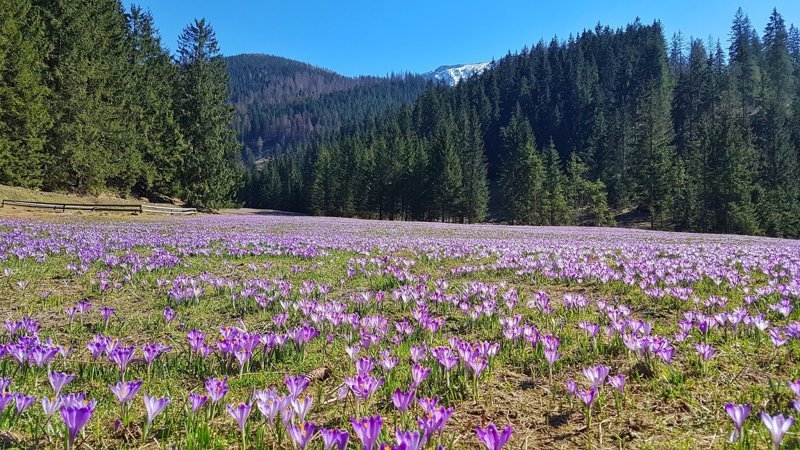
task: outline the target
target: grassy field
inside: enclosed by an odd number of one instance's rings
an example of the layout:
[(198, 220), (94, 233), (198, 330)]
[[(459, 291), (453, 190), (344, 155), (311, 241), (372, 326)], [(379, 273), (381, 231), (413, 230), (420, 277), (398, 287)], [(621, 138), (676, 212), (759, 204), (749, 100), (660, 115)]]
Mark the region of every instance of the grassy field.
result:
[(114, 195), (108, 194), (97, 196), (92, 196), (50, 192), (45, 192), (22, 188), (4, 185), (0, 185), (0, 199), (10, 199), (24, 201), (49, 202), (92, 204), (112, 203), (117, 204), (136, 204), (147, 203), (147, 199), (133, 198), (121, 198)]
[[(320, 448), (339, 431), (348, 435), (348, 448), (437, 448), (501, 448), (482, 432), (491, 424), (512, 433), (504, 448), (770, 448), (773, 439), (759, 414), (793, 416), (800, 387), (790, 384), (800, 377), (800, 327), (794, 307), (800, 291), (800, 243), (784, 240), (607, 229), (510, 227), (383, 222), (288, 216), (208, 216), (161, 219), (42, 214), (0, 218), (0, 318), (5, 319), (0, 375), (11, 380), (1, 397), (0, 433), (6, 446), (63, 448), (71, 437), (62, 415), (92, 415), (74, 436), (74, 448)], [(751, 406), (740, 436), (728, 443), (734, 426), (724, 407), (728, 403)], [(121, 403), (111, 388), (124, 381), (140, 387)], [(76, 375), (56, 396), (50, 373)], [(798, 448), (797, 425), (781, 439), (783, 448)], [(153, 417), (157, 401), (151, 400), (149, 421), (145, 398), (170, 399), (163, 411)], [(29, 397), (37, 397), (27, 409), (17, 412)], [(64, 394), (85, 395), (86, 403)]]

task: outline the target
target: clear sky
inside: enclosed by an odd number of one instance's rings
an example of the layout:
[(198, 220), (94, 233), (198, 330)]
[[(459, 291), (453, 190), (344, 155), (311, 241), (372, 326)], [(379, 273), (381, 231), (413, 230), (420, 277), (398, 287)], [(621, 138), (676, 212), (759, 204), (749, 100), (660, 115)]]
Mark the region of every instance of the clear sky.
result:
[(800, 24), (800, 0), (547, 0), (464, 0), (456, 1), (434, 0), (138, 0), (139, 4), (151, 10), (166, 45), (173, 51), (182, 28), (194, 18), (206, 17), (215, 29), (223, 54), (264, 53), (287, 57), (330, 69), (346, 75), (384, 75), (390, 72), (426, 72), (440, 65), (488, 61), (555, 35), (563, 39), (586, 28), (593, 28), (598, 22), (615, 28), (631, 22), (638, 16), (647, 24), (658, 18), (664, 24), (667, 38), (677, 31), (706, 40), (707, 36), (720, 37), (726, 49), (731, 22), (737, 8), (742, 6), (761, 35), (772, 8), (777, 7), (787, 23)]

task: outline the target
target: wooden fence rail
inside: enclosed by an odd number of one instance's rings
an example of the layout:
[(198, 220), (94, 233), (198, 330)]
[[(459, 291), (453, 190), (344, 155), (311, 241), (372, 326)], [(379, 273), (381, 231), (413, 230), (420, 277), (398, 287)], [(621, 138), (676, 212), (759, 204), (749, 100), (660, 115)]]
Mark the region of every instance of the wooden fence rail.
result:
[(26, 201), (9, 199), (5, 199), (0, 202), (0, 207), (11, 206), (45, 209), (64, 212), (68, 210), (85, 211), (94, 211), (130, 212), (166, 214), (188, 215), (197, 213), (196, 208), (184, 208), (158, 205), (144, 204), (133, 205), (115, 204), (75, 204), (51, 202)]

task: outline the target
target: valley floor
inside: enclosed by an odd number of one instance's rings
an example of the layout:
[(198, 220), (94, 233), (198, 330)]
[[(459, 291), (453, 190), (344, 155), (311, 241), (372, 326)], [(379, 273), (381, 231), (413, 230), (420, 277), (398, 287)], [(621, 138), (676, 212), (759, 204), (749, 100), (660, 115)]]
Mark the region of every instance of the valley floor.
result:
[[(383, 423), (377, 441), (398, 445), (395, 430), (419, 431), (426, 442), (451, 448), (482, 448), (475, 428), (514, 428), (506, 448), (724, 448), (733, 427), (724, 407), (727, 402), (752, 405), (744, 448), (765, 448), (771, 438), (758, 413), (792, 415), (797, 394), (789, 384), (800, 377), (800, 324), (794, 307), (800, 294), (800, 242), (752, 237), (653, 232), (628, 229), (445, 224), (324, 218), (254, 210), (181, 218), (142, 216), (59, 214), (0, 209), (0, 318), (5, 319), (0, 376), (13, 378), (6, 391), (44, 399), (55, 394), (47, 379), (50, 371), (76, 375), (61, 393), (84, 394), (98, 403), (77, 443), (88, 448), (130, 448), (175, 445), (181, 448), (227, 448), (241, 444), (236, 422), (223, 405), (249, 404), (247, 447), (290, 448), (303, 437), (296, 430), (312, 430), (312, 449), (321, 447), (320, 428), (347, 431), (352, 446), (361, 442), (351, 418), (380, 417)], [(49, 420), (39, 401), (17, 417), (10, 403), (0, 417), (0, 429), (6, 438), (30, 448), (61, 446), (67, 432), (57, 411)], [(126, 409), (108, 387), (124, 380), (143, 382)], [(171, 399), (148, 428), (144, 394)], [(223, 398), (213, 406), (214, 380), (226, 378)], [(397, 403), (397, 389), (417, 399), (407, 409)], [(192, 412), (190, 395), (213, 398)], [(791, 428), (784, 442), (798, 446), (797, 428)], [(307, 376), (308, 388), (297, 390), (295, 376)], [(621, 390), (608, 383), (621, 375), (626, 380)], [(281, 404), (271, 425), (269, 407)]]

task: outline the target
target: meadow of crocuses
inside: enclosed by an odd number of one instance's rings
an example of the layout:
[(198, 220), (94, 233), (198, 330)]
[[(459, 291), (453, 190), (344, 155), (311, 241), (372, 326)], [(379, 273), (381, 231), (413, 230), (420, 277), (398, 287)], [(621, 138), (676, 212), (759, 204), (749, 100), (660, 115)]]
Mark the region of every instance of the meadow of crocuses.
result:
[(800, 409), (800, 323), (794, 307), (800, 292), (800, 242), (773, 239), (602, 229), (516, 227), (384, 222), (290, 216), (207, 216), (158, 220), (53, 215), (0, 219), (0, 411), (0, 445), (29, 448), (189, 448), (376, 449), (483, 448), (796, 448), (800, 442), (794, 419)]

